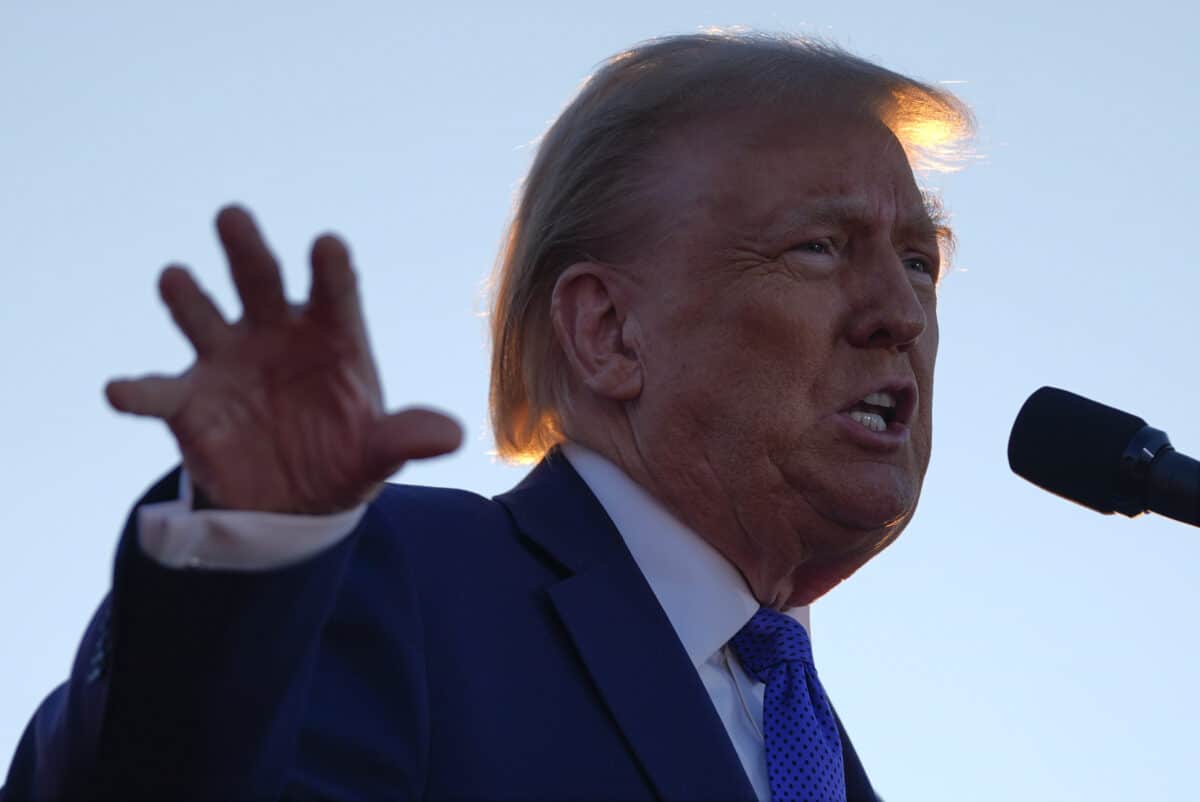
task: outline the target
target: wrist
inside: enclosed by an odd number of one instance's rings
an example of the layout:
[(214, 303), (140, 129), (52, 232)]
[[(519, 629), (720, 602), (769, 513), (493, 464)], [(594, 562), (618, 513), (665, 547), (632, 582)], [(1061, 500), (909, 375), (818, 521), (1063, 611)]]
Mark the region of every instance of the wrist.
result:
[(221, 510), (226, 509), (213, 501), (193, 482), (191, 483), (192, 503), (192, 511), (209, 510)]

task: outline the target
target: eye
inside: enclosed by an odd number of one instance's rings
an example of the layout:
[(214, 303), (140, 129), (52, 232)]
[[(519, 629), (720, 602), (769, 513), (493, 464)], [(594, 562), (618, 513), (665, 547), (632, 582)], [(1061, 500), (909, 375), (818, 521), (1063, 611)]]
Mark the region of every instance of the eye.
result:
[(903, 262), (909, 269), (929, 275), (930, 277), (934, 277), (936, 268), (931, 260), (924, 257), (911, 257), (903, 260)]
[(790, 250), (818, 254), (833, 254), (834, 248), (832, 241), (828, 239), (820, 239), (801, 243)]

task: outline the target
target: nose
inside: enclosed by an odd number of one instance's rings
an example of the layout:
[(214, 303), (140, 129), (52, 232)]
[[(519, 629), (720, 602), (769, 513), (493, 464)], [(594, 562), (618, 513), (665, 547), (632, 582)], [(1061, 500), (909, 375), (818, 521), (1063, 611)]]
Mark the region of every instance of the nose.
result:
[(858, 270), (852, 270), (850, 340), (854, 346), (868, 348), (893, 348), (901, 352), (909, 350), (925, 330), (928, 323), (925, 309), (910, 270), (889, 246), (886, 253), (881, 252)]

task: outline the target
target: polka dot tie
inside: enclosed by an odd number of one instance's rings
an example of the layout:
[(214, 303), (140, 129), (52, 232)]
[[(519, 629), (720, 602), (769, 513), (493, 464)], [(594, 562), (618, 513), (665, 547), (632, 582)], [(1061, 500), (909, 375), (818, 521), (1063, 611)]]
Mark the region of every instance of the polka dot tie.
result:
[(785, 614), (764, 607), (729, 641), (747, 673), (765, 684), (763, 719), (768, 778), (773, 802), (846, 802), (846, 793), (841, 742), (831, 706), (818, 678), (813, 662), (809, 637), (803, 626)]

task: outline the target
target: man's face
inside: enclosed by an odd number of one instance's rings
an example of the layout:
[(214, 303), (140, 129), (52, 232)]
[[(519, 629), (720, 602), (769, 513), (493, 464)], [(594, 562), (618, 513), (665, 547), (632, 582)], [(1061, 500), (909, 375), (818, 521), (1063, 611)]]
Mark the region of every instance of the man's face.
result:
[(932, 383), (938, 340), (935, 285), (940, 267), (937, 235), (902, 149), (883, 125), (855, 119), (816, 124), (809, 117), (782, 115), (699, 126), (679, 135), (667, 148), (661, 202), (676, 213), (664, 240), (635, 267), (641, 285), (634, 301), (642, 328), (645, 387), (630, 415), (641, 447), (659, 475), (674, 472), (663, 492), (674, 510), (740, 567), (763, 602), (807, 603), (850, 574), (899, 533), (913, 513), (930, 455)]

